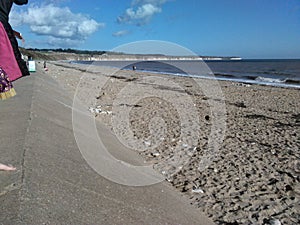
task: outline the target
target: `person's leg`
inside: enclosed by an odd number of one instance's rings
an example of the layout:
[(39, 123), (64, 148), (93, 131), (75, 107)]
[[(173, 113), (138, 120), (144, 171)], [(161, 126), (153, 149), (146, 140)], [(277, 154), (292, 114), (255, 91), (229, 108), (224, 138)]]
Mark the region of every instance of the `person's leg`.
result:
[(3, 165), (5, 164), (0, 163), (0, 170), (8, 171), (12, 171), (16, 170), (16, 168), (11, 166)]

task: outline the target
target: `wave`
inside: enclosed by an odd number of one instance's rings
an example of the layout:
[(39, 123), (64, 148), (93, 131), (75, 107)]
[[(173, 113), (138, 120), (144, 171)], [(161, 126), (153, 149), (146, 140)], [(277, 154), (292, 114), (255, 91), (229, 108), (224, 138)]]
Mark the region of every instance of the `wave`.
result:
[(217, 73), (213, 73), (213, 75), (218, 76), (226, 77), (230, 78), (234, 78), (238, 76), (228, 73), (221, 73), (215, 72)]
[(166, 72), (162, 72), (147, 70), (140, 70), (138, 71), (144, 72), (157, 73), (155, 74), (167, 75), (180, 76), (197, 78), (208, 79), (214, 79), (222, 81), (229, 81), (242, 83), (249, 84), (257, 84), (271, 86), (290, 88), (300, 88), (300, 80), (286, 79), (280, 79), (270, 78), (258, 76), (243, 76), (245, 77), (238, 76), (231, 74), (220, 73), (204, 74), (206, 75), (179, 73)]
[(215, 78), (220, 78), (223, 80), (231, 80), (236, 81), (237, 79), (240, 83), (240, 81), (252, 83), (269, 84), (288, 84), (300, 86), (300, 80), (296, 78), (295, 79), (290, 77), (291, 78), (276, 78), (260, 76), (252, 74), (253, 75), (244, 75), (238, 74), (222, 73), (218, 72), (213, 74), (217, 77)]
[[(152, 73), (169, 75), (199, 78), (209, 79), (213, 79), (243, 83), (252, 84), (270, 85), (273, 86), (293, 88), (300, 88), (300, 78), (297, 73), (297, 75), (288, 74), (282, 71), (271, 71), (265, 72), (261, 71), (258, 73), (237, 71), (224, 72), (218, 71), (213, 72), (205, 74), (201, 74), (196, 71), (188, 73), (186, 73), (183, 71), (173, 69), (168, 67), (166, 69), (165, 64), (151, 64), (150, 66), (144, 62), (143, 64), (139, 64), (136, 70), (142, 72), (148, 72)], [(120, 68), (115, 62), (111, 63), (106, 62), (102, 64), (106, 66), (127, 70), (132, 70), (132, 63), (124, 68)], [(80, 61), (74, 62), (71, 63), (88, 64), (92, 62), (84, 62)], [(101, 65), (102, 65), (101, 61), (94, 64)]]
[(256, 81), (261, 82), (276, 83), (285, 83), (286, 81), (286, 79), (280, 79), (265, 77), (263, 77), (259, 76), (255, 78)]
[(290, 79), (286, 79), (286, 83), (291, 84), (296, 84), (300, 85), (300, 80)]

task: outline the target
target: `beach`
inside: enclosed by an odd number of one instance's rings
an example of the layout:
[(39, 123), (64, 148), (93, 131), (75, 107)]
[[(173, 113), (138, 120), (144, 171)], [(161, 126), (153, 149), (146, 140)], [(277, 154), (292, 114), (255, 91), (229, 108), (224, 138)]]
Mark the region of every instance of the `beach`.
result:
[[(65, 62), (48, 62), (46, 73), (56, 80), (72, 96), (77, 96), (96, 119), (113, 131), (123, 135), (125, 140), (129, 132), (145, 146), (136, 151), (146, 162), (152, 164), (154, 169), (165, 176), (166, 180), (181, 194), (185, 195), (193, 206), (200, 209), (217, 224), (276, 224), (299, 224), (300, 176), (300, 161), (299, 140), (300, 122), (299, 89), (275, 87), (226, 81), (209, 81), (205, 79), (146, 73), (138, 71), (121, 70), (100, 66), (72, 64)], [(129, 126), (118, 126), (117, 113), (128, 112)], [(212, 133), (213, 127), (216, 131), (217, 144), (221, 145), (211, 153), (209, 147), (213, 137)], [(200, 167), (203, 157), (210, 156), (204, 167)], [(134, 93), (146, 96), (136, 101)], [(203, 86), (199, 88), (199, 84), (209, 83), (214, 86)], [(209, 93), (210, 88), (222, 92), (218, 93)], [(199, 129), (196, 140), (193, 132)], [(106, 81), (97, 84), (98, 79)], [(186, 131), (182, 137), (182, 131)]]

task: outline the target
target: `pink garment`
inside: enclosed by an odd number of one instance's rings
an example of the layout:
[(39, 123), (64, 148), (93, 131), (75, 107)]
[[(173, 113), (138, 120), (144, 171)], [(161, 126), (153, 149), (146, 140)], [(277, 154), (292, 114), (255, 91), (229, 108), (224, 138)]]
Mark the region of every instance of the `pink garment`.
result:
[(21, 77), (22, 75), (14, 54), (11, 44), (4, 27), (3, 26), (1, 22), (0, 23), (0, 65), (7, 74), (11, 82)]

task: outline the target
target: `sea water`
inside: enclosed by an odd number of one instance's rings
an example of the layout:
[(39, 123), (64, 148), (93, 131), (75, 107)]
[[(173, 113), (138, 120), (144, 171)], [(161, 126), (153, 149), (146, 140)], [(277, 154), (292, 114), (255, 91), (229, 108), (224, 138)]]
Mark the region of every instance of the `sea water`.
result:
[(138, 71), (151, 72), (162, 74), (169, 74), (179, 76), (186, 76), (224, 80), (246, 83), (251, 83), (294, 88), (300, 88), (300, 60), (296, 59), (277, 60), (231, 60), (227, 61), (223, 60), (215, 61), (199, 61), (195, 60), (189, 61), (113, 61), (77, 61), (72, 63), (94, 64), (94, 65), (115, 67), (121, 69), (130, 70), (134, 69)]

